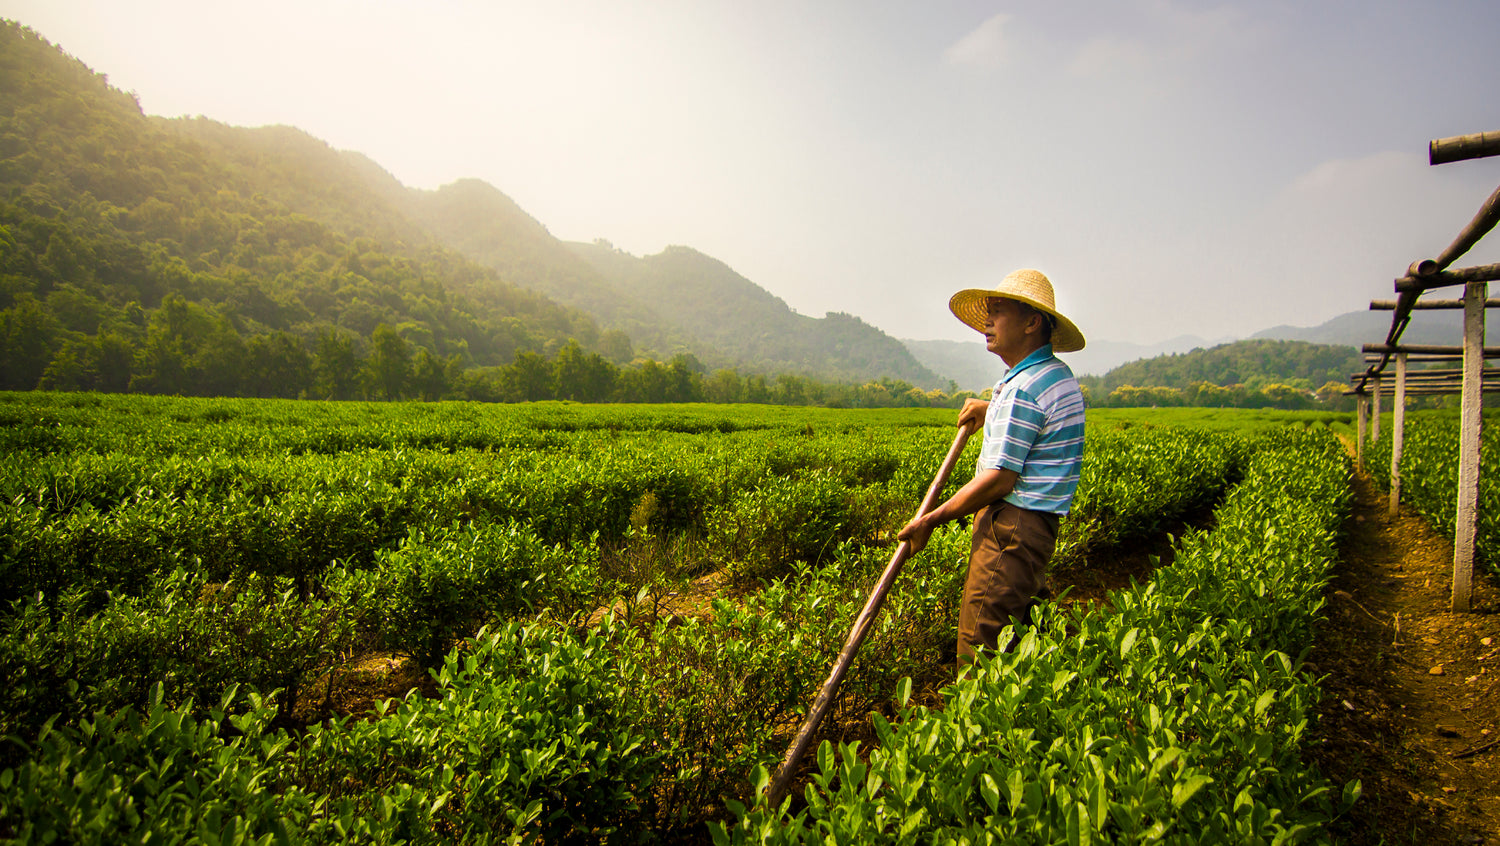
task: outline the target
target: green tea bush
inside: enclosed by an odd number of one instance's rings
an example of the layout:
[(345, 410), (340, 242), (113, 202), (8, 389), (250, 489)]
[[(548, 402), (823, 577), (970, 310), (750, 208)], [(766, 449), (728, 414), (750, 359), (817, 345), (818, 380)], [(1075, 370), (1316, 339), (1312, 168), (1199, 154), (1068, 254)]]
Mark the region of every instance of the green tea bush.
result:
[(1242, 456), (1239, 437), (1189, 429), (1139, 427), (1126, 430), (1094, 427), (1088, 430), (1080, 484), (1070, 513), (1060, 524), (1054, 566), (1067, 566), (1082, 563), (1090, 549), (1115, 547), (1153, 536), (1196, 511), (1208, 510), (1236, 480)]
[[(1340, 795), (1301, 762), (1301, 744), (1317, 689), (1293, 657), (1305, 649), (1348, 502), (1348, 462), (1327, 432), (1278, 433), (1260, 441), (1248, 460), (1244, 480), (1218, 510), (1216, 528), (1184, 542), (1171, 566), (1152, 583), (1110, 595), (1111, 614), (1094, 610), (1050, 618), (1028, 632), (1015, 653), (981, 657), (978, 667), (947, 690), (941, 712), (905, 704), (892, 722), (876, 718), (879, 746), (862, 754), (855, 744), (823, 745), (801, 809), (733, 806), (739, 822), (713, 828), (716, 842), (980, 842), (1067, 843), (1103, 840), (1197, 843), (1294, 842), (1319, 838), (1322, 825), (1359, 794), (1353, 783)], [(769, 780), (763, 768), (754, 776), (758, 795)]]
[(722, 559), (733, 580), (743, 584), (772, 579), (791, 573), (796, 562), (819, 563), (830, 558), (841, 541), (850, 537), (853, 512), (851, 495), (834, 475), (821, 471), (813, 471), (786, 478), (776, 477), (738, 497), (728, 508), (710, 518), (708, 536), (710, 545)]
[(343, 573), (330, 581), (331, 591), (357, 598), (369, 625), (375, 629), (383, 646), (413, 655), (426, 667), (438, 666), (454, 641), (471, 635), (484, 624), (537, 614), (547, 608), (564, 617), (594, 608), (599, 601), (598, 546), (547, 544), (526, 528), (514, 523), (453, 526), (430, 530), (415, 529), (397, 549), (380, 553), (371, 568)]
[(153, 685), (170, 707), (189, 700), (212, 701), (233, 684), (243, 683), (278, 692), (276, 699), (290, 712), (315, 671), (352, 643), (354, 615), (343, 598), (303, 599), (286, 579), (255, 577), (243, 582), (209, 583), (200, 575), (177, 569), (155, 582), (143, 597), (113, 596), (97, 611), (78, 593), (65, 594), (55, 604), (38, 599), (20, 601), (0, 623), (0, 669), (10, 681), (0, 693), (0, 732), (28, 735), (55, 713), (73, 720), (97, 711), (107, 712), (144, 701)]
[(293, 754), (283, 777), (326, 798), (326, 811), (307, 829), (307, 840), (322, 841), (594, 842), (632, 830), (646, 813), (660, 765), (649, 736), (641, 732), (638, 703), (643, 690), (639, 666), (630, 660), (639, 647), (635, 633), (608, 623), (576, 640), (553, 628), (512, 623), (479, 634), (465, 649), (451, 653), (437, 676), (439, 694), (432, 699), (412, 695), (370, 722), (344, 720), (312, 728)]
[(315, 797), (277, 778), (292, 738), (267, 731), (276, 710), (252, 693), (244, 713), (231, 714), (237, 691), (231, 688), (206, 714), (198, 715), (190, 702), (168, 708), (157, 689), (142, 712), (131, 707), (82, 719), (76, 727), (48, 725), (38, 736), (25, 763), (0, 772), (0, 837), (16, 843), (118, 844), (127, 842), (296, 843), (298, 831), (312, 819), (320, 804)]
[[(1423, 413), (1415, 415), (1408, 414), (1403, 435), (1402, 482), (1401, 500), (1424, 516), (1436, 529), (1452, 540), (1455, 533), (1457, 502), (1459, 432), (1457, 417), (1450, 413)], [(1500, 575), (1500, 509), (1484, 505), (1500, 501), (1500, 417), (1490, 415), (1485, 418), (1482, 434), (1476, 542), (1476, 557), (1481, 565)], [(1383, 489), (1390, 489), (1390, 469), (1393, 438), (1388, 432), (1379, 440), (1365, 444), (1364, 467)]]

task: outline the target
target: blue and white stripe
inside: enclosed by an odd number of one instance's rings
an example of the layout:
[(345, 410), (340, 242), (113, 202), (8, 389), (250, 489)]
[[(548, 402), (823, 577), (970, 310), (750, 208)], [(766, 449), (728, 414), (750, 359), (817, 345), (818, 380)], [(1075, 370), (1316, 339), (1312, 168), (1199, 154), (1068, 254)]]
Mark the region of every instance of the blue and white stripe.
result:
[(1020, 473), (1016, 484), (1004, 500), (1025, 509), (1067, 514), (1079, 482), (1084, 444), (1084, 402), (1076, 379), (1068, 366), (1054, 355), (1050, 343), (1033, 352), (1006, 373), (995, 386), (986, 416), (982, 447), (975, 473), (990, 469), (1009, 469)]

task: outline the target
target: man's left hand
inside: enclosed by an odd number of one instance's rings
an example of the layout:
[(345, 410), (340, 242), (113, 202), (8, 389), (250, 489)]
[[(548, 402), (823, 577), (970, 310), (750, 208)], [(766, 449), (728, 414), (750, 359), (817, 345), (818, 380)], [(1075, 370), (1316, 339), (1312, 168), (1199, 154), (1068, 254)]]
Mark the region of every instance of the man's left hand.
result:
[(924, 516), (915, 518), (898, 532), (897, 539), (908, 543), (910, 554), (914, 555), (920, 552), (926, 545), (935, 527), (934, 525), (928, 525)]

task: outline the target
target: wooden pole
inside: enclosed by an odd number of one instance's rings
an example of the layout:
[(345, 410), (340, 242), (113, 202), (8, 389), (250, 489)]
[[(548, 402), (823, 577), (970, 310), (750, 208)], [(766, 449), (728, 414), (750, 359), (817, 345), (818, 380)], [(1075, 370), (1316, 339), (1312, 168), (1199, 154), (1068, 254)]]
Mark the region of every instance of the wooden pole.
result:
[[(838, 687), (853, 661), (901, 568), (910, 555), (909, 543), (902, 540), (872, 591), (832, 669), (784, 758), (767, 794), (768, 808), (779, 808), (801, 759), (805, 754), (821, 721), (834, 700)], [(920, 517), (936, 506), (943, 487), (957, 462), (972, 431), (966, 427), (961, 427), (915, 515)]]
[(1392, 452), (1390, 472), (1390, 485), (1388, 515), (1393, 518), (1397, 516), (1399, 508), (1401, 483), (1400, 465), (1403, 447), (1407, 367), (1406, 354), (1399, 352), (1396, 356), (1396, 385), (1392, 413)]
[(1372, 415), (1371, 438), (1372, 444), (1378, 442), (1380, 437), (1381, 386), (1381, 380), (1378, 376), (1372, 380)]
[[(1367, 354), (1371, 353), (1378, 354), (1402, 352), (1414, 354), (1443, 355), (1461, 356), (1465, 354), (1465, 346), (1461, 345), (1455, 346), (1437, 345), (1402, 344), (1392, 346), (1385, 344), (1363, 344), (1361, 351)], [(1483, 358), (1500, 358), (1500, 347), (1487, 347), (1483, 349)]]
[(1429, 144), (1429, 165), (1438, 165), (1458, 161), (1491, 156), (1500, 154), (1500, 132), (1483, 132), (1466, 135), (1432, 140)]
[(1358, 463), (1362, 464), (1366, 433), (1366, 417), (1368, 405), (1368, 398), (1362, 394), (1357, 397), (1356, 417), (1357, 425), (1356, 458)]
[(1477, 526), (1478, 493), (1482, 426), (1482, 374), (1485, 327), (1483, 302), (1487, 295), (1487, 282), (1468, 283), (1465, 290), (1464, 333), (1465, 358), (1460, 417), (1459, 466), (1456, 512), (1454, 576), (1450, 610), (1467, 613), (1471, 606), (1471, 584)]
[[(1412, 304), (1410, 308), (1418, 310), (1446, 309), (1451, 310), (1458, 310), (1464, 307), (1463, 300), (1458, 299), (1452, 300), (1420, 300)], [(1396, 309), (1398, 303), (1393, 300), (1372, 300), (1369, 307), (1370, 310), (1376, 310), (1391, 311)], [(1500, 308), (1500, 298), (1492, 298), (1485, 301), (1485, 308)]]
[(1414, 275), (1426, 276), (1446, 270), (1450, 265), (1470, 249), (1500, 221), (1500, 187), (1497, 188), (1482, 205), (1471, 221), (1463, 228), (1455, 239), (1436, 259), (1419, 262), (1408, 272), (1415, 271)]

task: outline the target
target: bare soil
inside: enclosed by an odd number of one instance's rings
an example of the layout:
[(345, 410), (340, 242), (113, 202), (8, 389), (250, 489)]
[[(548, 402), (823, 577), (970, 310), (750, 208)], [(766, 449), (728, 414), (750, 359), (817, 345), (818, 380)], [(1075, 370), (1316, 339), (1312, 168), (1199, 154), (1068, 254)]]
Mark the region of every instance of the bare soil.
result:
[(1450, 611), (1453, 559), (1452, 545), (1419, 516), (1403, 507), (1394, 519), (1387, 514), (1388, 499), (1361, 470), (1355, 478), (1355, 500), (1345, 532), (1340, 565), (1329, 588), (1324, 622), (1309, 662), (1324, 679), (1312, 754), (1323, 774), (1340, 783), (1358, 778), (1364, 793), (1350, 813), (1336, 824), (1334, 834), (1349, 844), (1500, 844), (1500, 593), (1492, 576), (1475, 572), (1470, 613)]

